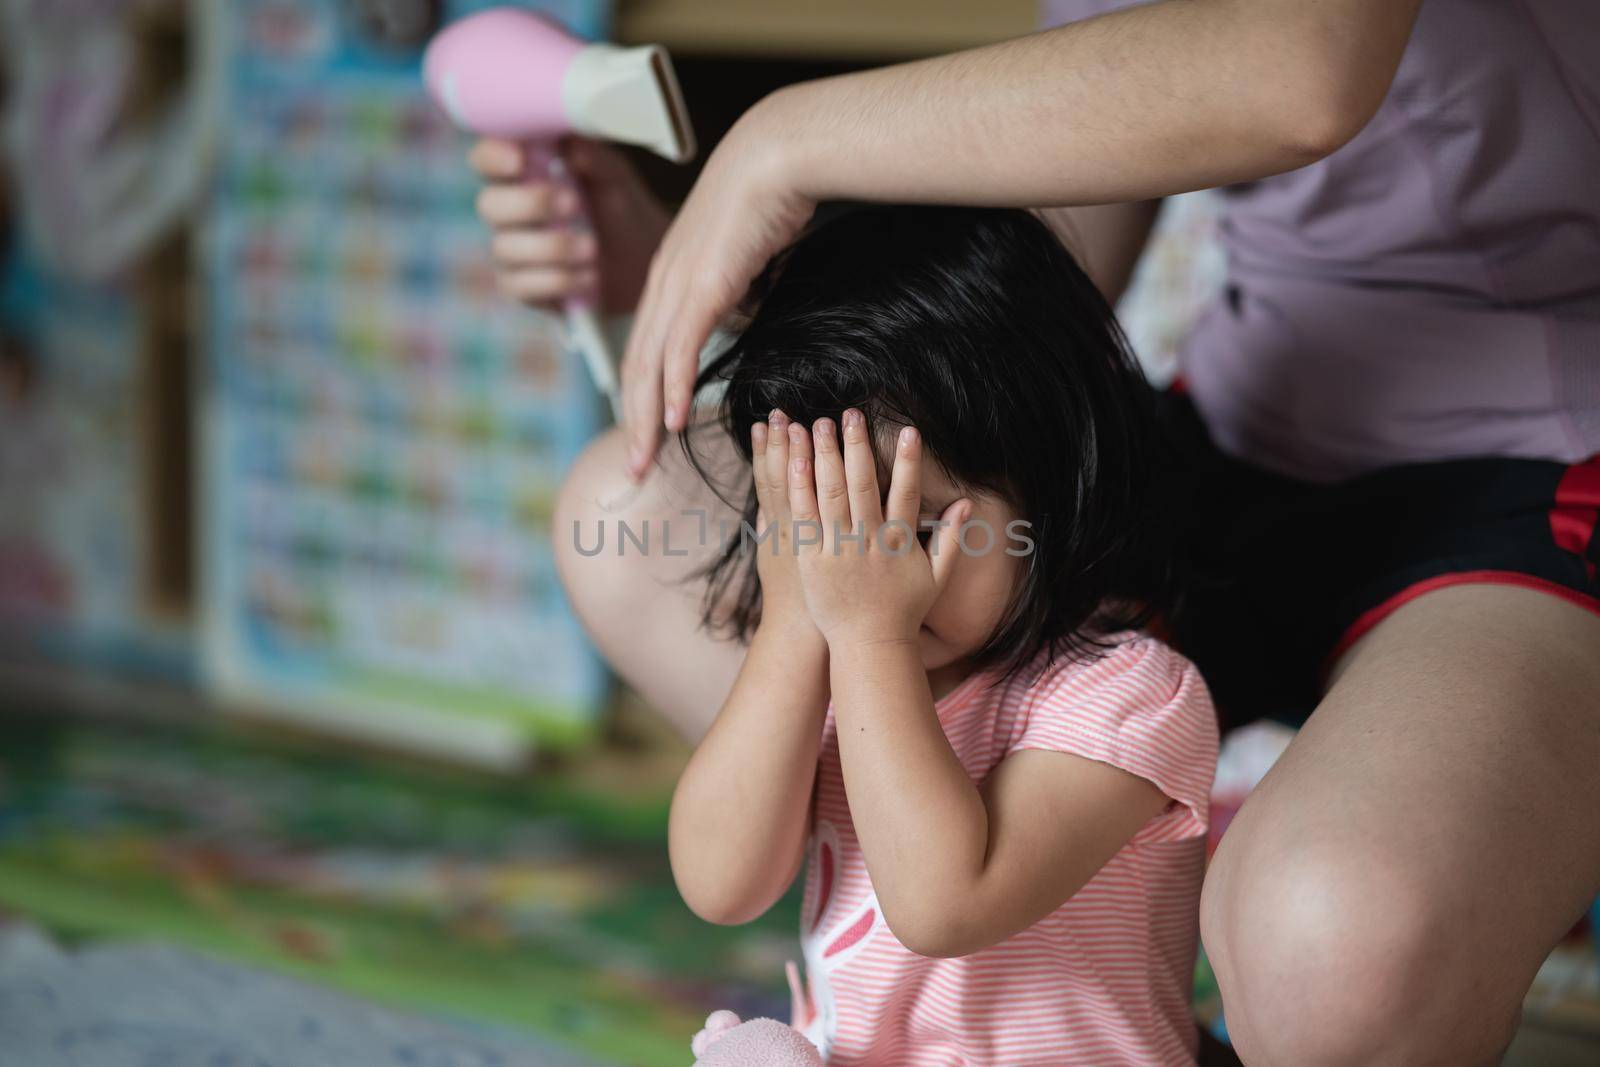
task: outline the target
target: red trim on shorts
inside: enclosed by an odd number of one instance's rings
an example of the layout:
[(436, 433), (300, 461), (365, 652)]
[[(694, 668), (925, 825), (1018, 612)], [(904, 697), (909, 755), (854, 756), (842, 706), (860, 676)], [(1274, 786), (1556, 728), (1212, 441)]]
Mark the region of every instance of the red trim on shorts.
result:
[(1328, 674), (1341, 655), (1363, 636), (1400, 606), (1436, 589), (1463, 584), (1492, 584), (1517, 586), (1551, 594), (1600, 616), (1600, 599), (1543, 578), (1514, 571), (1481, 569), (1442, 574), (1415, 582), (1365, 611), (1350, 624), (1325, 658), (1319, 672), (1319, 681), (1325, 683)]
[(1167, 386), (1167, 390), (1174, 395), (1183, 395), (1189, 393), (1188, 384), (1182, 372), (1176, 374)]
[(1589, 549), (1600, 515), (1600, 455), (1567, 468), (1556, 489), (1554, 503), (1549, 513), (1552, 536), (1558, 546), (1582, 559), (1591, 582), (1596, 576), (1596, 565), (1589, 555)]

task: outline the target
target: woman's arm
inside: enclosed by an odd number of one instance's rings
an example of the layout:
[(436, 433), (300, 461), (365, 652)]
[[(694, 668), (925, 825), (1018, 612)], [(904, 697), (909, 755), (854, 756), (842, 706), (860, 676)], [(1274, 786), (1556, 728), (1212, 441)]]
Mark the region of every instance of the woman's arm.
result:
[(662, 420), (674, 431), (685, 423), (700, 347), (761, 267), (802, 228), (817, 201), (834, 198), (1037, 206), (1120, 203), (1257, 178), (1302, 166), (1332, 152), (1360, 130), (1383, 101), (1421, 0), (1161, 0), (990, 47), (787, 87), (752, 108), (717, 149), (654, 258), (623, 370), (630, 471), (641, 477), (654, 455)]
[(773, 150), (790, 174), (785, 181), (812, 199), (903, 199), (1019, 206), (1124, 202), (1253, 179), (1304, 165), (1337, 149), (1363, 127), (1387, 93), (1421, 0), (1162, 0), (979, 49), (811, 82), (780, 90), (756, 107), (764, 131), (778, 136)]
[(1118, 204), (1044, 209), (1038, 212), (1078, 261), (1109, 303), (1115, 306), (1127, 289), (1163, 204), (1159, 199)]
[(775, 411), (770, 423), (759, 423), (752, 429), (753, 475), (761, 508), (757, 529), (776, 538), (755, 546), (762, 591), (762, 618), (733, 688), (706, 737), (701, 741), (674, 791), (669, 823), (669, 852), (675, 879), (686, 904), (701, 918), (719, 924), (743, 923), (759, 916), (781, 897), (800, 867), (809, 830), (811, 797), (828, 699), (827, 646), (807, 613), (799, 583), (785, 488), (791, 449), (788, 421)]

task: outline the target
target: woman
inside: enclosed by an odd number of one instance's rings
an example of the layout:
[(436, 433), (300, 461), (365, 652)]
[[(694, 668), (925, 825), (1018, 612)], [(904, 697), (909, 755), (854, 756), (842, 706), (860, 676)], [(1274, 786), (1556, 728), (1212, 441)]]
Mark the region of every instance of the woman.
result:
[[(1582, 0), (1323, 0), (1169, 0), (1140, 6), (1061, 0), (1058, 18), (1115, 11), (999, 46), (782, 89), (750, 110), (719, 147), (672, 225), (612, 155), (583, 145), (574, 164), (590, 178), (610, 306), (640, 306), (624, 367), (626, 426), (595, 443), (573, 471), (556, 523), (715, 510), (660, 435), (686, 423), (699, 348), (766, 259), (798, 232), (819, 200), (842, 198), (1052, 207), (1111, 297), (1126, 283), (1161, 195), (1227, 185), (1230, 287), (1182, 353), (1187, 418), (1211, 481), (1193, 531), (1235, 584), (1196, 597), (1194, 636), (1208, 680), (1242, 704), (1308, 691), (1315, 706), (1298, 738), (1234, 820), (1208, 874), (1201, 923), (1237, 1048), (1247, 1064), (1490, 1064), (1510, 1041), (1535, 970), (1600, 886), (1600, 587), (1594, 581), (1600, 463), (1600, 122), (1600, 15)], [(576, 608), (619, 671), (690, 734), (701, 731), (736, 673), (743, 649), (697, 630), (691, 555), (582, 559), (560, 534), (563, 573)], [(548, 190), (496, 185), (482, 198), (509, 291), (536, 303), (591, 282), (597, 242), (557, 232)], [(475, 160), (490, 178), (509, 179), (516, 161), (508, 145), (483, 144)]]

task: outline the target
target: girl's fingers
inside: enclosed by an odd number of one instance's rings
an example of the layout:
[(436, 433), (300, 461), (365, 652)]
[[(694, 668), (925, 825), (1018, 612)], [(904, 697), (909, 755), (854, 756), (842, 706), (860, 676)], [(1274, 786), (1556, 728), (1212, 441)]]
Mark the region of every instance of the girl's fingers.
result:
[(815, 479), (820, 519), (829, 536), (836, 530), (848, 533), (852, 530), (852, 512), (843, 460), (834, 423), (831, 419), (821, 418), (814, 423), (813, 438), (815, 453)]
[(920, 507), (921, 455), (920, 436), (914, 427), (906, 426), (898, 434), (885, 515), (885, 521), (898, 521), (904, 523), (914, 537), (916, 533)]
[(803, 426), (791, 423), (789, 429), (788, 495), (790, 516), (795, 528), (795, 547), (818, 546), (821, 542), (821, 527), (815, 490), (814, 466), (809, 437)]
[(855, 521), (863, 524), (869, 530), (876, 530), (883, 518), (881, 494), (878, 486), (876, 457), (868, 436), (864, 416), (858, 409), (845, 410), (842, 420), (843, 456), (851, 513)]
[(767, 456), (768, 428), (766, 423), (758, 421), (751, 426), (751, 463), (752, 477), (758, 505), (758, 519), (770, 513), (771, 492), (767, 467)]
[(789, 517), (788, 492), (788, 467), (790, 450), (788, 431), (789, 421), (783, 413), (775, 409), (770, 415), (766, 428), (767, 447), (765, 458), (766, 468), (764, 474), (771, 498), (767, 508), (769, 521), (786, 522)]
[(940, 517), (941, 524), (929, 546), (929, 555), (935, 587), (941, 591), (945, 587), (961, 553), (959, 535), (960, 526), (971, 514), (972, 504), (963, 498), (951, 504)]

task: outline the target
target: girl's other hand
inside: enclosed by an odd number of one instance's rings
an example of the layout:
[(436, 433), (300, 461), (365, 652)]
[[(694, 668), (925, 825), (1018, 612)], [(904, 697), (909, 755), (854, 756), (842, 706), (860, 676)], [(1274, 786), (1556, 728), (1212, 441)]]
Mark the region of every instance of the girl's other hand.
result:
[(843, 414), (842, 450), (833, 420), (819, 419), (814, 427), (814, 461), (805, 428), (791, 425), (791, 446), (797, 455), (790, 460), (788, 480), (789, 509), (798, 530), (810, 525), (819, 533), (797, 539), (800, 582), (812, 620), (828, 642), (916, 641), (925, 616), (945, 587), (959, 555), (958, 527), (971, 514), (972, 504), (964, 499), (952, 503), (941, 517), (926, 550), (919, 539), (921, 492), (921, 438), (913, 427), (905, 427), (898, 435), (887, 500), (879, 495), (874, 451), (861, 413), (852, 409)]
[(574, 136), (563, 143), (561, 154), (587, 200), (592, 228), (581, 224), (577, 197), (552, 181), (525, 177), (523, 150), (516, 142), (485, 138), (474, 145), (468, 159), (487, 184), (477, 198), (477, 213), (492, 230), (491, 251), (500, 285), (505, 294), (543, 310), (558, 310), (566, 297), (598, 289), (603, 313), (630, 313), (638, 305), (651, 260), (671, 217), (621, 153), (605, 144)]
[(757, 422), (751, 430), (752, 470), (759, 506), (756, 533), (764, 539), (755, 545), (757, 570), (762, 590), (761, 627), (803, 642), (813, 643), (825, 651), (821, 635), (809, 615), (800, 581), (796, 551), (794, 524), (790, 515), (787, 472), (792, 455), (801, 454), (791, 443), (789, 419), (780, 411), (774, 410), (766, 423)]
[(733, 310), (769, 259), (797, 236), (811, 216), (816, 203), (797, 191), (791, 166), (781, 158), (782, 125), (765, 117), (770, 106), (765, 100), (745, 114), (714, 151), (651, 262), (647, 281), (621, 369), (622, 401), (628, 444), (627, 472), (637, 480), (649, 469), (665, 429), (675, 432), (687, 424), (701, 349), (720, 320)]

